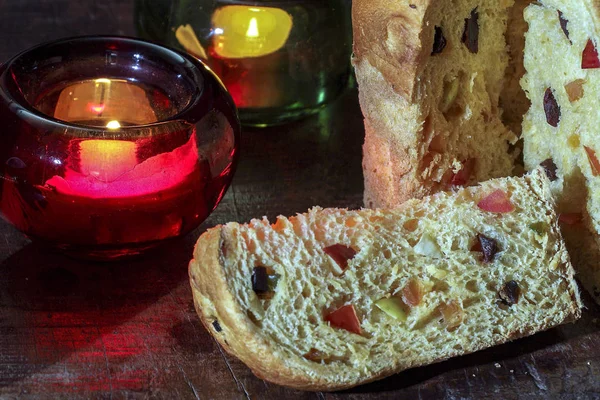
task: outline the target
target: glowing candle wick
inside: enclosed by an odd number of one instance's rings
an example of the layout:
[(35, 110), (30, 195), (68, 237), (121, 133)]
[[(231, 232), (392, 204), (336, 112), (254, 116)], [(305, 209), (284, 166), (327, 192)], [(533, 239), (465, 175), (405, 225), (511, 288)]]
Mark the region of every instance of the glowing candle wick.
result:
[(246, 34), (247, 37), (252, 37), (254, 38), (259, 37), (258, 23), (256, 18), (252, 17), (249, 23), (249, 26), (247, 31)]

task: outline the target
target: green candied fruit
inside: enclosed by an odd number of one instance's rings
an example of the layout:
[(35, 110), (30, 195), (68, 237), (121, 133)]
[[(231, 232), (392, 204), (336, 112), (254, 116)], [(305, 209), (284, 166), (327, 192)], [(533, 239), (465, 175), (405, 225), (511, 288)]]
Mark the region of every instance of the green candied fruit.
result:
[(269, 291), (273, 292), (276, 288), (279, 280), (280, 279), (280, 275), (278, 274), (268, 274), (267, 279), (267, 283)]
[(548, 228), (547, 224), (543, 222), (537, 222), (529, 225), (529, 228), (538, 234), (541, 235), (547, 232)]
[(375, 303), (376, 307), (377, 307), (391, 317), (397, 320), (404, 322), (407, 320), (407, 315), (403, 308), (403, 303), (399, 298), (395, 297), (391, 297), (389, 298), (383, 298), (379, 300)]

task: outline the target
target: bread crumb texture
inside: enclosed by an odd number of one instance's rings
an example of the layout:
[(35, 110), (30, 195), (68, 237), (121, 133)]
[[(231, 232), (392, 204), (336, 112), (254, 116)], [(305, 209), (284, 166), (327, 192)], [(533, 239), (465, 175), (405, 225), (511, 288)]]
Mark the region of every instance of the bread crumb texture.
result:
[(529, 27), (526, 39), (524, 61), (527, 72), (521, 83), (531, 103), (531, 108), (524, 118), (523, 129), (525, 165), (529, 170), (545, 161), (554, 163), (557, 177), (551, 186), (556, 196), (564, 234), (576, 268), (585, 287), (600, 301), (600, 177), (598, 119), (600, 83), (600, 61), (596, 50), (600, 42), (598, 3), (593, 1), (570, 2), (545, 0), (536, 2), (527, 8), (524, 15)]
[[(252, 221), (246, 225), (231, 223), (208, 232), (200, 238), (190, 268), (192, 287), (198, 310), (206, 326), (229, 351), (243, 360), (262, 378), (285, 385), (314, 390), (333, 390), (357, 385), (412, 367), (426, 364), (471, 352), (539, 331), (579, 317), (581, 305), (571, 266), (558, 229), (547, 179), (539, 170), (523, 178), (507, 178), (488, 181), (479, 186), (410, 201), (394, 211), (329, 209), (315, 208), (291, 218), (279, 217), (273, 225), (265, 219)], [(257, 291), (256, 270), (263, 267), (275, 281), (266, 292)], [(215, 330), (213, 321), (218, 321), (220, 330)], [(339, 260), (345, 254), (347, 266)]]

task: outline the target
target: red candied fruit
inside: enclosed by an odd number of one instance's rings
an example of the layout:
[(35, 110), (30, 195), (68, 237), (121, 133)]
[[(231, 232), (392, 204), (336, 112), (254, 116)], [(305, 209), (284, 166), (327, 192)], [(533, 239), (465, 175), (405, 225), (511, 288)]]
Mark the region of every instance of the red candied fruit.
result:
[(591, 168), (593, 176), (597, 176), (600, 175), (600, 163), (598, 159), (594, 150), (586, 146), (584, 146)]
[(354, 306), (352, 304), (348, 304), (332, 312), (325, 317), (325, 321), (329, 322), (331, 326), (349, 331), (350, 332), (360, 335), (361, 331), (360, 323), (357, 316)]
[(582, 55), (582, 69), (595, 69), (600, 68), (600, 61), (597, 50), (594, 44), (590, 38), (588, 41)]
[(500, 189), (498, 189), (482, 199), (477, 205), (482, 210), (495, 213), (509, 213), (515, 211), (515, 206), (511, 202), (509, 197), (507, 193)]
[(472, 174), (475, 167), (475, 159), (468, 159), (462, 162), (462, 167), (457, 173), (453, 175), (451, 182), (452, 185), (463, 186), (467, 184)]
[(335, 244), (324, 248), (324, 252), (328, 255), (339, 265), (342, 270), (346, 270), (348, 267), (348, 261), (354, 258), (357, 253), (353, 248), (339, 244)]

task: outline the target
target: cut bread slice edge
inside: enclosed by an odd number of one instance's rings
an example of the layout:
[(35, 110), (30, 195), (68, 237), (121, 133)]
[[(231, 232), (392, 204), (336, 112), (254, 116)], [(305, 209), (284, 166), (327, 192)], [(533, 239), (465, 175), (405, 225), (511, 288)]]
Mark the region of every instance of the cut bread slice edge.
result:
[[(581, 302), (570, 262), (561, 237), (547, 179), (539, 169), (522, 178), (506, 178), (487, 181), (476, 187), (463, 189), (455, 193), (440, 193), (420, 201), (411, 200), (396, 210), (366, 210), (322, 209), (317, 207), (289, 219), (281, 217), (272, 225), (265, 219), (252, 221), (245, 225), (231, 223), (210, 229), (198, 240), (189, 269), (195, 307), (205, 327), (228, 352), (247, 364), (258, 377), (274, 383), (306, 390), (339, 390), (376, 380), (409, 368), (436, 362), (496, 345), (577, 319), (581, 313)], [(477, 256), (465, 250), (459, 258), (492, 275), (516, 280), (524, 284), (521, 303), (510, 306), (498, 303), (496, 282), (487, 282), (492, 290), (482, 289), (482, 307), (473, 315), (463, 299), (455, 303), (465, 309), (465, 318), (476, 317), (476, 322), (467, 322), (450, 330), (438, 321), (441, 317), (432, 316), (420, 332), (417, 313), (411, 310), (406, 325), (399, 324), (384, 313), (372, 311), (373, 301), (391, 290), (383, 281), (373, 285), (368, 284), (373, 278), (358, 272), (377, 268), (376, 263), (385, 263), (387, 249), (390, 258), (399, 260), (417, 245), (404, 225), (423, 212), (421, 218), (428, 221), (427, 207), (435, 206), (435, 212), (451, 214), (453, 209), (480, 228), (504, 224), (498, 232), (523, 230), (516, 215), (506, 216), (480, 210), (476, 202), (499, 188), (512, 193), (511, 200), (519, 212), (527, 213), (527, 206), (543, 212), (544, 234), (526, 231), (514, 240), (531, 241), (533, 256), (520, 266), (512, 265), (511, 244), (508, 239), (499, 241), (504, 249), (497, 266), (476, 264)], [(322, 320), (306, 319), (306, 344), (297, 339), (298, 326), (286, 324), (282, 310), (298, 297), (296, 291), (298, 282), (278, 264), (292, 263), (302, 251), (307, 251), (316, 265), (303, 265), (301, 273), (313, 274), (317, 289), (307, 294), (311, 302), (328, 301), (328, 280), (343, 285), (346, 281), (369, 295), (356, 294), (337, 305), (354, 303), (362, 326), (362, 336), (333, 327)], [(273, 300), (261, 300), (252, 289), (250, 275), (257, 262), (273, 266), (282, 277)], [(319, 248), (348, 240), (361, 249), (345, 271), (323, 254)], [(399, 275), (414, 269), (433, 270), (434, 275), (441, 273), (440, 260), (432, 260), (424, 253), (411, 264), (402, 266)], [(306, 358), (306, 351), (318, 346), (328, 347), (327, 341), (333, 343), (331, 360), (314, 361)], [(449, 266), (446, 277), (439, 275), (435, 285), (453, 285), (453, 278), (467, 278), (465, 269)], [(467, 335), (466, 325), (476, 326), (485, 323), (501, 324), (489, 336)], [(404, 245), (380, 247), (398, 231), (407, 241)], [(446, 246), (444, 233), (431, 232), (444, 256), (453, 245)], [(385, 343), (391, 334), (407, 336), (407, 343)], [(459, 208), (466, 204), (473, 207), (474, 220)], [(423, 305), (432, 300), (432, 310), (437, 311), (444, 302), (439, 304), (424, 295)], [(414, 328), (435, 344), (428, 347), (426, 339), (409, 333)], [(531, 276), (537, 279), (526, 282), (521, 269), (531, 270)], [(482, 314), (489, 311), (502, 316), (493, 320)], [(522, 203), (515, 195), (526, 190)], [(326, 229), (345, 231), (328, 235)], [(448, 265), (455, 265), (455, 259), (448, 259)], [(548, 303), (543, 296), (553, 296)], [(484, 232), (492, 235), (495, 229)], [(394, 281), (393, 273), (387, 280)]]

